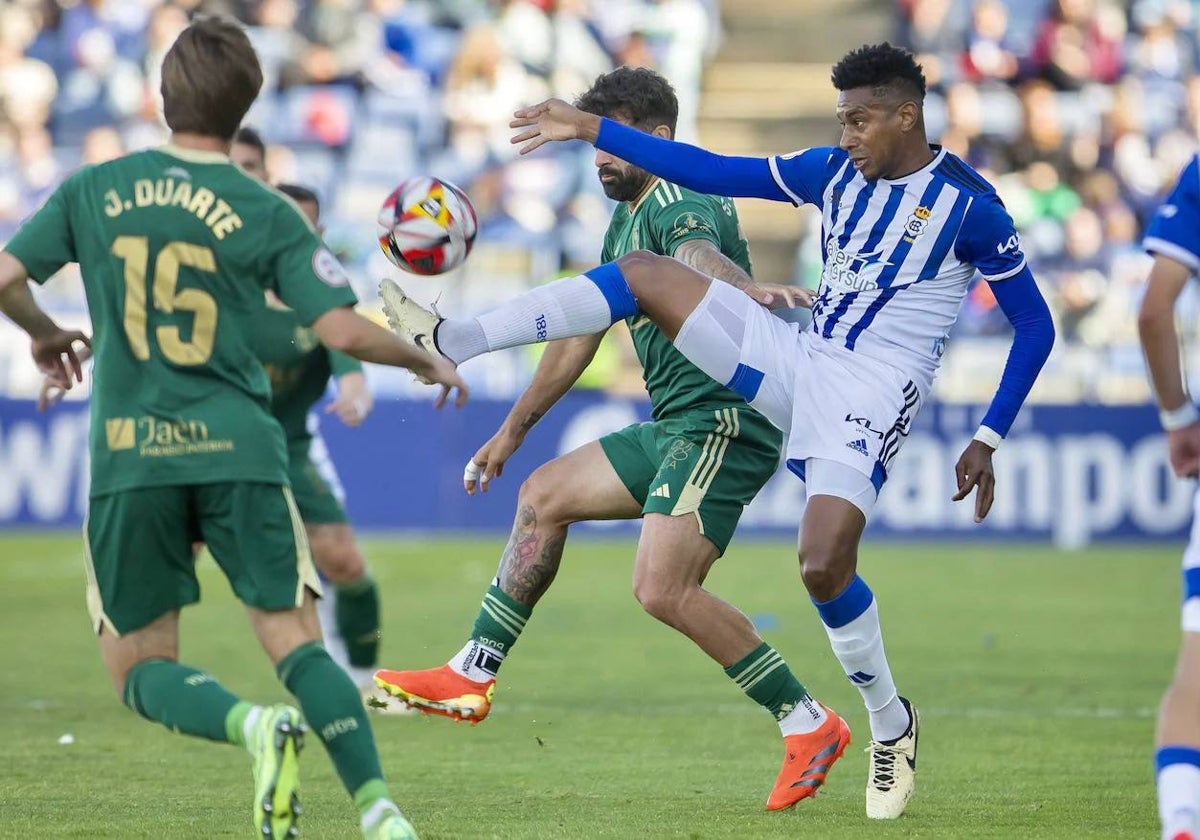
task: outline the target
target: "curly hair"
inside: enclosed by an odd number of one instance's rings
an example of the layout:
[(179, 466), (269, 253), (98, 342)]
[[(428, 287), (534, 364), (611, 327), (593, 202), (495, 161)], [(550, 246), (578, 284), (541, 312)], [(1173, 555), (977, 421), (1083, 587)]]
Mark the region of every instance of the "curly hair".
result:
[(641, 130), (650, 131), (660, 125), (667, 125), (674, 136), (679, 110), (675, 90), (663, 76), (647, 68), (620, 67), (610, 72), (600, 75), (589, 89), (576, 100), (575, 105), (583, 111), (603, 117), (618, 118)]
[(922, 69), (911, 52), (906, 49), (884, 42), (879, 44), (865, 45), (849, 52), (832, 68), (831, 82), (839, 92), (868, 86), (877, 92), (893, 91), (923, 101), (926, 91), (926, 80)]

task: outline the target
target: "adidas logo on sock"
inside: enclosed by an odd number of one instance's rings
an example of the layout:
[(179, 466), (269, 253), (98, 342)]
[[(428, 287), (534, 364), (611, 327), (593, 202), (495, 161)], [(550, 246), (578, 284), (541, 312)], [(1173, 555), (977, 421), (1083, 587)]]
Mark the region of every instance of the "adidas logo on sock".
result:
[(671, 498), (669, 484), (663, 484), (651, 492), (651, 497)]
[(846, 444), (848, 448), (850, 448), (863, 455), (869, 455), (865, 439), (860, 438)]

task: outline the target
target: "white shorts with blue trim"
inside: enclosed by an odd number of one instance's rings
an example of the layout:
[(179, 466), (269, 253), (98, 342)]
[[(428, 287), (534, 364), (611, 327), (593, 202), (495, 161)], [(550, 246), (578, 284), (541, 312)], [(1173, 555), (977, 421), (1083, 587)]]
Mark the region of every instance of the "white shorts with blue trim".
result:
[[(699, 305), (685, 321), (674, 342), (678, 349), (710, 377), (726, 384), (787, 435), (786, 455), (788, 468), (808, 483), (808, 495), (824, 494), (846, 498), (868, 513), (875, 498), (863, 499), (860, 484), (847, 480), (845, 470), (827, 469), (810, 478), (805, 464), (812, 458), (842, 465), (865, 477), (876, 497), (918, 411), (926, 389), (900, 370), (847, 349), (836, 340), (828, 340), (776, 317), (740, 290), (715, 280)], [(828, 493), (823, 485), (822, 475), (830, 476)]]

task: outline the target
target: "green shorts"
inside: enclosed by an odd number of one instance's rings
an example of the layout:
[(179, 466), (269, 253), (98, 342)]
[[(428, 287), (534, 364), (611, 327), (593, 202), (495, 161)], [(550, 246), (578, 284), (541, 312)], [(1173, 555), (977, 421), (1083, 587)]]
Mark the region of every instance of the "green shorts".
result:
[(305, 587), (319, 595), (321, 591), (302, 523), (289, 487), (257, 483), (220, 483), (205, 485), (148, 487), (92, 498), (84, 528), (88, 606), (96, 633), (103, 627), (117, 635), (144, 627), (163, 615), (198, 601), (200, 593), (192, 544), (203, 539), (240, 600), (248, 606), (270, 610), (293, 609), (302, 603)]
[(633, 425), (601, 438), (599, 442), (624, 485), (647, 513), (660, 513), (674, 516), (694, 514), (701, 531), (723, 554), (731, 539), (744, 508), (778, 469), (783, 435), (762, 416), (744, 406), (694, 410), (663, 420)]
[(288, 474), (297, 507), (304, 524), (345, 524), (348, 520), (343, 505), (333, 486), (337, 479), (323, 446), (316, 452), (311, 451), (309, 440), (288, 442)]

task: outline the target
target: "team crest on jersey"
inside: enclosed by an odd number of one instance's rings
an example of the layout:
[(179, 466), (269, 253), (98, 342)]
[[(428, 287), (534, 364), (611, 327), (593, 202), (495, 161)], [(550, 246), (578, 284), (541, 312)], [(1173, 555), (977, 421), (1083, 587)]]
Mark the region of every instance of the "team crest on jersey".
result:
[(674, 220), (672, 234), (673, 238), (677, 238), (697, 232), (707, 232), (711, 233), (711, 228), (706, 221), (697, 217), (694, 213), (688, 212), (680, 215)]
[(931, 208), (923, 206), (917, 206), (907, 219), (905, 225), (905, 233), (904, 240), (911, 243), (927, 229), (932, 213)]
[(329, 286), (338, 287), (348, 286), (350, 282), (350, 277), (335, 255), (326, 247), (321, 246), (312, 255), (312, 265), (315, 275)]

